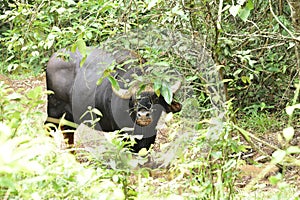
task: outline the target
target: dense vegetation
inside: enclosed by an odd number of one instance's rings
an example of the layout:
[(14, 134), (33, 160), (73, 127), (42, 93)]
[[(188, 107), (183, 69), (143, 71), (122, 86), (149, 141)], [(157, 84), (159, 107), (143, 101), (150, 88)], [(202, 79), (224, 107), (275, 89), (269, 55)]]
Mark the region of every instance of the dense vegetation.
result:
[[(6, 199), (141, 199), (149, 198), (177, 199), (227, 199), (244, 198), (263, 199), (272, 197), (276, 199), (299, 199), (299, 174), (293, 172), (299, 170), (300, 136), (297, 125), (299, 114), (298, 98), (300, 89), (299, 78), (300, 58), (299, 54), (300, 20), (299, 5), (297, 1), (268, 0), (217, 1), (213, 0), (194, 1), (128, 0), (53, 1), (47, 0), (15, 0), (13, 1), (0, 1), (0, 49), (1, 53), (0, 68), (0, 80), (7, 76), (11, 79), (18, 79), (43, 73), (47, 62), (53, 52), (63, 47), (106, 46), (117, 40), (118, 46), (133, 48), (152, 63), (176, 67), (185, 77), (184, 91), (180, 95), (183, 105), (183, 111), (168, 124), (166, 140), (157, 150), (153, 150), (147, 155), (133, 155), (125, 148), (121, 138), (116, 134), (111, 135), (108, 143), (112, 145), (111, 149), (95, 157), (82, 151), (74, 154), (60, 148), (61, 127), (51, 132), (43, 125), (46, 114), (41, 112), (36, 108), (46, 103), (40, 99), (45, 93), (40, 86), (28, 92), (13, 91), (6, 82), (0, 82), (0, 196)], [(205, 62), (194, 62), (193, 52), (199, 53), (199, 43), (215, 63), (212, 74), (207, 77), (208, 69)], [(215, 105), (215, 96), (227, 98), (225, 118), (209, 111), (224, 105)], [(207, 84), (218, 80), (221, 75), (228, 90), (219, 87), (217, 92), (206, 93)], [(161, 40), (164, 30), (169, 30), (176, 34), (175, 48), (169, 47), (167, 43), (173, 40)], [(143, 165), (146, 160), (157, 160), (163, 167)], [(257, 167), (250, 173), (259, 174), (246, 176), (247, 170), (242, 166)], [(212, 99), (212, 106), (208, 98)], [(244, 178), (251, 177), (250, 181)]]

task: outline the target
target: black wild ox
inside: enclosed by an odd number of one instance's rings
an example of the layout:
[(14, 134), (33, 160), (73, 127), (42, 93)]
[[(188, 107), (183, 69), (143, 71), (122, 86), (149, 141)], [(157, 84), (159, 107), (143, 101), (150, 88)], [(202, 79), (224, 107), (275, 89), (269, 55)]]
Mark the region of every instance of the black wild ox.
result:
[[(82, 59), (82, 55), (77, 51), (73, 53), (65, 49), (60, 50), (59, 53), (55, 53), (49, 60), (46, 71), (47, 81), (47, 89), (55, 93), (48, 96), (48, 117), (60, 118), (66, 112), (66, 119), (79, 123), (90, 118), (90, 116), (81, 117), (86, 111), (89, 106), (94, 107), (101, 111), (103, 116), (95, 128), (99, 130), (108, 131), (112, 131), (119, 130), (126, 127), (134, 130), (129, 134), (139, 135), (143, 135), (142, 140), (137, 140), (137, 144), (133, 147), (136, 152), (143, 148), (148, 148), (154, 143), (157, 131), (156, 126), (163, 110), (174, 113), (181, 111), (181, 104), (173, 100), (171, 104), (167, 104), (161, 95), (158, 97), (151, 88), (146, 89), (137, 95), (138, 88), (134, 86), (128, 89), (128, 83), (133, 81), (132, 75), (135, 74), (139, 76), (143, 76), (144, 70), (139, 65), (138, 59), (141, 63), (142, 61), (138, 55), (131, 51), (127, 50), (119, 50), (112, 53), (101, 49), (93, 48), (88, 48), (86, 60), (80, 68), (80, 63)], [(100, 85), (96, 84), (107, 68), (113, 65), (123, 66), (121, 68), (117, 68), (113, 75), (120, 85), (119, 91), (113, 88), (108, 78), (104, 78)], [(173, 79), (172, 93), (174, 93), (181, 87), (181, 82), (178, 77)], [(68, 61), (60, 56), (69, 56)]]

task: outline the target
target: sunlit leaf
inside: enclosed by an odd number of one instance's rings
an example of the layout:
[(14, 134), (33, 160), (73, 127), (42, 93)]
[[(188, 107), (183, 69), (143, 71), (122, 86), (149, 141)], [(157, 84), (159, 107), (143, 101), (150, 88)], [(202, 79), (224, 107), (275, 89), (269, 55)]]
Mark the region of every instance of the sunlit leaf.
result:
[(56, 11), (58, 14), (62, 14), (67, 10), (63, 7), (59, 7), (61, 8), (56, 9)]
[(247, 20), (249, 15), (250, 15), (250, 11), (247, 9), (242, 9), (244, 8), (240, 9), (239, 16), (245, 23), (246, 21)]
[(159, 80), (155, 80), (154, 85), (154, 91), (158, 97), (159, 95), (160, 97), (161, 92), (162, 91), (160, 91), (162, 86), (162, 82)]
[(33, 89), (28, 92), (27, 93), (27, 97), (32, 99), (36, 99), (39, 98), (40, 95), (42, 91), (42, 87), (40, 86), (37, 87)]
[(161, 95), (164, 97), (165, 101), (169, 104), (171, 104), (173, 96), (172, 90), (171, 89), (167, 84), (163, 83), (162, 82)]
[(21, 94), (17, 93), (13, 93), (11, 94), (10, 94), (6, 97), (10, 100), (16, 100), (21, 98), (23, 96)]
[(139, 156), (145, 156), (149, 153), (148, 152), (146, 148), (142, 148), (138, 153)]
[(250, 78), (246, 76), (242, 76), (241, 78), (242, 82), (246, 84), (247, 83), (251, 84), (249, 83), (251, 83)]
[(80, 67), (82, 67), (85, 62), (87, 58), (87, 55), (83, 56), (83, 57), (80, 62)]
[(120, 88), (119, 85), (117, 81), (114, 77), (110, 76), (109, 75), (108, 79), (110, 82), (112, 86), (113, 87), (117, 90), (121, 89)]
[(300, 151), (300, 147), (296, 146), (291, 146), (289, 147), (288, 147), (286, 151), (287, 151), (288, 154), (293, 154), (298, 153), (299, 155)]
[(244, 22), (247, 21), (247, 20), (249, 16), (251, 11), (254, 7), (252, 0), (248, 0), (246, 5), (245, 7), (240, 9), (238, 13), (239, 16)]
[(152, 0), (148, 1), (147, 11), (148, 10), (149, 10), (155, 6), (156, 6), (156, 5), (159, 0)]
[(101, 111), (95, 108), (94, 109), (93, 107), (92, 112), (99, 116), (102, 116), (102, 113), (100, 112)]
[(229, 10), (230, 14), (234, 16), (235, 18), (238, 13), (241, 7), (240, 5), (234, 5), (232, 6), (231, 6)]
[(87, 50), (85, 42), (82, 37), (83, 36), (79, 36), (79, 37), (76, 42), (76, 47), (82, 56), (82, 61), (81, 59), (80, 66), (82, 66), (83, 65), (87, 57)]
[(63, 0), (67, 3), (69, 4), (67, 5), (76, 5), (76, 3), (72, 0)]
[(201, 123), (197, 123), (195, 126), (195, 130), (199, 130), (203, 129), (203, 124)]
[(300, 109), (300, 104), (298, 104), (291, 106), (287, 106), (286, 108), (286, 112), (288, 115), (292, 115), (294, 111), (294, 109), (297, 109), (295, 108)]
[(279, 173), (275, 176), (270, 176), (269, 180), (272, 185), (276, 185), (281, 179), (282, 181), (282, 177), (283, 177), (281, 173)]
[(286, 156), (286, 152), (282, 150), (278, 149), (280, 150), (276, 150), (272, 155), (272, 161), (270, 161), (274, 164), (276, 164), (282, 162), (285, 156)]
[(254, 7), (253, 0), (248, 0), (246, 4), (246, 8), (250, 10), (254, 9)]
[(294, 128), (293, 127), (289, 127), (284, 129), (283, 130), (283, 135), (285, 139), (287, 142), (291, 141), (294, 135)]
[(96, 85), (99, 85), (103, 82), (104, 78), (105, 77), (100, 77), (97, 82)]
[(52, 30), (57, 32), (61, 32), (60, 28), (56, 26), (54, 26), (53, 25)]

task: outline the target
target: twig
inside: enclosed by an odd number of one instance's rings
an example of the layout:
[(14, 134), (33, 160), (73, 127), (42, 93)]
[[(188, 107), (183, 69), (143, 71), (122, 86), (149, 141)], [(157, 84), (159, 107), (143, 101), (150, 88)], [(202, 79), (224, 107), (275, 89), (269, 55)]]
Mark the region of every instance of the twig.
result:
[(257, 48), (253, 49), (250, 50), (250, 52), (256, 51), (264, 49), (273, 49), (271, 48), (282, 46), (286, 44), (287, 43), (282, 42), (282, 43), (275, 44), (273, 45), (269, 45)]
[(245, 186), (244, 191), (248, 192), (253, 188), (256, 183), (265, 177), (268, 173), (274, 169), (274, 167), (275, 167), (277, 166), (271, 163), (269, 163), (258, 175)]
[(245, 138), (247, 141), (248, 143), (250, 140), (251, 144), (253, 142), (249, 139), (252, 138), (257, 141), (275, 150), (276, 150), (280, 149), (278, 147), (268, 143), (257, 137), (253, 134), (235, 125), (232, 126), (237, 129)]
[(217, 29), (220, 30), (221, 30), (221, 20), (222, 12), (223, 4), (223, 0), (220, 0), (219, 5), (218, 13), (217, 24)]

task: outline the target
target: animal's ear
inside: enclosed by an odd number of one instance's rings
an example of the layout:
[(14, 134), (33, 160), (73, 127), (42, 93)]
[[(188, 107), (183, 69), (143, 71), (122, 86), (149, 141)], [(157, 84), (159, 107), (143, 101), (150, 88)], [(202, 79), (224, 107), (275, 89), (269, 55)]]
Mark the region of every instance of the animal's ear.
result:
[(173, 100), (171, 103), (171, 105), (167, 105), (166, 113), (167, 111), (167, 113), (171, 112), (173, 113), (180, 112), (182, 108), (182, 105), (179, 103)]

